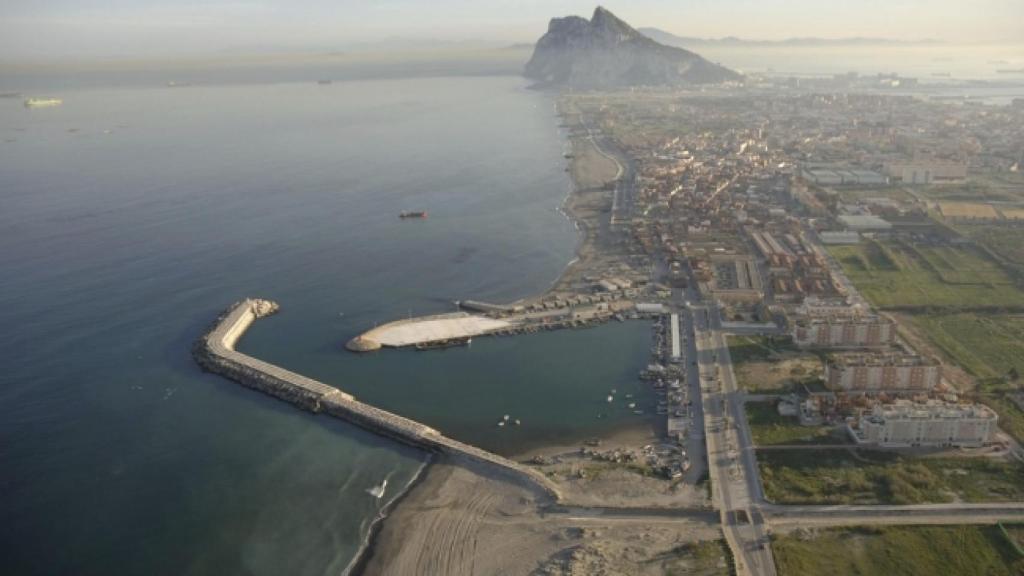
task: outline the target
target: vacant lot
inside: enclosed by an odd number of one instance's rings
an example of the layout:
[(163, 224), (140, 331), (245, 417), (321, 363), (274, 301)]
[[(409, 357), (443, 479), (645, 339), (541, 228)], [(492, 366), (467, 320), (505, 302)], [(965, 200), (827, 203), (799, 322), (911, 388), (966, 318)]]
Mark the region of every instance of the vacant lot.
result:
[(829, 248), (857, 288), (875, 305), (884, 308), (945, 307), (991, 307), (1024, 305), (1024, 293), (1018, 290), (1009, 276), (997, 265), (975, 248), (965, 247), (916, 247), (894, 242), (869, 241), (856, 246), (837, 246)]
[(926, 527), (869, 527), (825, 529), (812, 531), (800, 530), (774, 539), (773, 549), (779, 576), (817, 575), (822, 574), (832, 576), (874, 575), (897, 576), (931, 576), (945, 574), (1012, 576), (1024, 573), (1024, 562), (1008, 544), (996, 526), (932, 526)]
[(842, 444), (850, 441), (846, 434), (832, 426), (801, 426), (796, 417), (787, 417), (779, 415), (774, 402), (748, 402), (745, 406), (746, 414), (754, 443), (759, 446), (811, 444)]
[(962, 501), (972, 502), (1013, 501), (1024, 499), (1024, 465), (985, 458), (910, 458), (887, 452), (863, 450), (823, 449), (815, 450), (758, 451), (758, 458), (766, 497), (776, 503), (789, 504), (911, 504)]
[(822, 390), (823, 365), (820, 356), (796, 349), (789, 339), (776, 339), (761, 337), (734, 336), (729, 338), (730, 355), (739, 386), (751, 392), (770, 393), (788, 392), (792, 390), (803, 391), (804, 387), (814, 390)]

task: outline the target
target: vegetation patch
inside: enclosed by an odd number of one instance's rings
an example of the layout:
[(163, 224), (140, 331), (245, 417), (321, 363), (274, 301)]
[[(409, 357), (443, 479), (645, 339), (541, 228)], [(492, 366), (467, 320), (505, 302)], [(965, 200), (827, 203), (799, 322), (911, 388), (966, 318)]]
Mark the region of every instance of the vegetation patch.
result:
[(744, 405), (749, 426), (755, 444), (759, 446), (785, 445), (822, 444), (842, 444), (850, 442), (848, 436), (834, 426), (801, 426), (796, 417), (788, 417), (780, 415), (774, 402), (749, 402)]
[(822, 359), (820, 355), (797, 349), (788, 338), (734, 336), (729, 338), (730, 357), (733, 363), (738, 385), (746, 390), (754, 392), (782, 392), (811, 390), (816, 391), (824, 390)]
[(1024, 294), (1016, 288), (1013, 281), (1000, 266), (976, 248), (943, 246), (916, 246), (895, 242), (872, 241), (853, 246), (833, 246), (828, 249), (840, 263), (851, 280), (869, 301), (880, 308), (979, 307), (1014, 307), (1024, 305)]
[(1017, 501), (1024, 498), (1024, 464), (985, 458), (910, 458), (890, 452), (866, 450), (823, 449), (819, 450), (798, 450), (758, 451), (758, 458), (761, 476), (767, 498), (780, 504), (910, 504), (950, 502), (956, 500), (971, 502)]
[(1024, 560), (1016, 555), (996, 526), (936, 526), (918, 527), (861, 527), (795, 531), (787, 535), (775, 537), (772, 546), (779, 576), (825, 574), (832, 576), (874, 575), (899, 576), (931, 576), (939, 574), (972, 574), (998, 576), (1020, 575), (1024, 570)]
[(729, 553), (727, 546), (723, 540), (688, 542), (649, 559), (646, 564), (658, 566), (663, 574), (682, 574), (706, 576), (726, 576), (732, 572), (727, 560)]

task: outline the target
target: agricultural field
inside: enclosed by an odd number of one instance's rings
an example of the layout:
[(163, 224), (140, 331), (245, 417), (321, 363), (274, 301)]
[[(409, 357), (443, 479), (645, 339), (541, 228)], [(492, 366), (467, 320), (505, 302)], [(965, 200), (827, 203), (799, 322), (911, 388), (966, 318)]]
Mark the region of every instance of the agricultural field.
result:
[(845, 203), (855, 203), (874, 198), (886, 198), (897, 202), (909, 204), (915, 202), (915, 197), (911, 194), (901, 187), (883, 187), (879, 188), (872, 188), (860, 189), (842, 188), (836, 190), (841, 201)]
[(774, 537), (772, 545), (779, 576), (798, 576), (816, 574), (835, 576), (885, 575), (890, 576), (931, 576), (943, 574), (971, 574), (991, 576), (1012, 576), (1024, 573), (1024, 560), (1010, 544), (997, 526), (885, 526), (875, 527), (832, 528), (816, 530), (798, 529), (788, 534)]
[(975, 220), (996, 220), (1000, 219), (1000, 215), (992, 205), (988, 204), (969, 202), (947, 202), (943, 201), (938, 204), (943, 217), (956, 220), (960, 219)]
[(1024, 441), (1024, 410), (1009, 396), (1024, 391), (1024, 315), (987, 315), (968, 313), (910, 315), (916, 330), (923, 334), (949, 359), (979, 380), (979, 400), (993, 408), (999, 414), (999, 427), (1020, 441)]
[(1021, 241), (1024, 234), (1024, 229), (1011, 226), (973, 225), (958, 225), (957, 229), (962, 233), (975, 241), (986, 246), (997, 255), (1005, 260), (1011, 265), (1024, 269), (1024, 242)]
[(788, 340), (782, 341), (761, 337), (734, 336), (729, 338), (730, 355), (738, 385), (745, 390), (752, 392), (787, 392), (793, 390), (803, 391), (804, 387), (813, 390), (823, 390), (823, 367), (821, 359), (818, 355), (799, 350)]
[(1002, 378), (1012, 370), (1024, 375), (1024, 315), (995, 315), (967, 313), (912, 315), (913, 324), (923, 333), (948, 357), (970, 373), (981, 379)]
[(851, 280), (867, 299), (880, 308), (973, 307), (1001, 307), (1024, 306), (1024, 293), (1017, 289), (1012, 280), (999, 266), (974, 248), (943, 246), (911, 246), (903, 243), (870, 241), (854, 246), (834, 246), (829, 249)]
[(774, 402), (747, 402), (745, 406), (746, 415), (753, 440), (756, 446), (789, 445), (818, 444), (842, 444), (851, 442), (848, 435), (833, 426), (801, 426), (796, 417), (780, 416)]
[(1012, 181), (1000, 178), (972, 177), (970, 181), (964, 182), (927, 185), (919, 188), (920, 193), (934, 200), (944, 202), (984, 202), (988, 201), (1005, 202), (1011, 202), (1020, 201), (1024, 191), (1024, 185), (1017, 181)]
[(891, 452), (867, 450), (839, 449), (801, 450), (758, 451), (757, 455), (766, 497), (778, 504), (912, 504), (960, 501), (979, 502), (1018, 501), (1024, 499), (1024, 464), (987, 458), (908, 457)]
[(1024, 221), (1024, 208), (1010, 208), (1000, 207), (999, 211), (1003, 217), (1008, 220), (1017, 221)]

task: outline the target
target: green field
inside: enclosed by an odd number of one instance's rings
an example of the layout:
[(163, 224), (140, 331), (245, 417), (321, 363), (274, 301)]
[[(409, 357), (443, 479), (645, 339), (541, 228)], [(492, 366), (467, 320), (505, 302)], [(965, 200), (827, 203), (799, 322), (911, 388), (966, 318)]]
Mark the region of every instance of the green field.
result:
[(935, 345), (952, 360), (977, 378), (987, 379), (1004, 377), (1012, 368), (1024, 376), (1024, 315), (983, 315), (968, 313), (914, 315), (911, 320), (919, 330), (928, 336)]
[(803, 444), (841, 444), (850, 442), (848, 436), (832, 426), (801, 426), (796, 417), (787, 417), (779, 415), (774, 402), (747, 402), (745, 408), (748, 422), (755, 445), (761, 446)]
[(832, 528), (815, 531), (799, 531), (774, 538), (772, 546), (779, 576), (827, 575), (832, 576), (912, 576), (961, 575), (1010, 576), (1024, 574), (1024, 560), (1012, 549), (996, 526), (946, 526), (910, 527), (883, 527)]
[[(1024, 411), (1007, 395), (1020, 391), (1024, 385), (1024, 315), (1006, 315), (1000, 316), (965, 313), (918, 315), (912, 317), (912, 321), (917, 329), (928, 337), (943, 354), (979, 380), (979, 399), (999, 413), (999, 426), (1020, 441), (1024, 441)], [(1012, 370), (1022, 376), (1015, 380), (1008, 376)]]
[(766, 497), (779, 504), (909, 504), (949, 502), (959, 500), (970, 502), (1015, 501), (1024, 499), (1024, 465), (982, 458), (908, 458), (889, 452), (861, 450), (823, 449), (809, 450), (760, 451), (757, 455)]
[(1024, 231), (1021, 227), (1005, 225), (1001, 226), (984, 225), (957, 225), (958, 230), (977, 242), (983, 244), (1000, 257), (1004, 259), (1011, 265), (1024, 270), (1024, 242), (1021, 241)]
[(730, 336), (728, 342), (731, 360), (735, 363), (757, 360), (767, 360), (773, 358), (779, 358), (782, 353), (798, 351), (789, 338), (755, 336)]
[(868, 241), (856, 246), (834, 246), (829, 249), (856, 287), (875, 305), (882, 308), (945, 307), (997, 307), (1024, 306), (1024, 293), (1017, 289), (1013, 281), (999, 266), (976, 248), (943, 246), (939, 247), (915, 246), (893, 242)]

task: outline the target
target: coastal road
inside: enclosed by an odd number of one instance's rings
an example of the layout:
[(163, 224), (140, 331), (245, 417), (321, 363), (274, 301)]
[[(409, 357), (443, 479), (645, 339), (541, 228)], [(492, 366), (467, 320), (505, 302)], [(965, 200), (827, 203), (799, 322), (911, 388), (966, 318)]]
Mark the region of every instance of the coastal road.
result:
[(618, 168), (613, 196), (610, 224), (613, 228), (619, 224), (631, 221), (633, 216), (636, 195), (637, 175), (633, 161), (622, 151), (612, 139), (606, 136), (598, 129), (593, 128), (586, 117), (582, 115), (581, 120), (583, 126), (587, 132), (588, 138), (598, 152), (616, 163)]
[(692, 305), (691, 335), (696, 347), (696, 376), (700, 382), (704, 412), (705, 437), (713, 499), (720, 513), (724, 534), (736, 560), (737, 574), (774, 576), (776, 572), (763, 512), (758, 508), (763, 499), (749, 432), (742, 411), (742, 401), (736, 388), (724, 335), (720, 330), (721, 320), (716, 307), (705, 305)]

